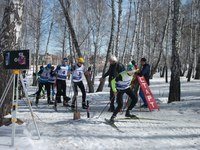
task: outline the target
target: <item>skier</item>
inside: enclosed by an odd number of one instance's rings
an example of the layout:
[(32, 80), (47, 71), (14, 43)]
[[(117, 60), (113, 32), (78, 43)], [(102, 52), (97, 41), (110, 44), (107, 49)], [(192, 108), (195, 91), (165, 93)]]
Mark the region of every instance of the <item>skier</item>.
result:
[(43, 87), (44, 85), (45, 87), (45, 88), (47, 91), (47, 103), (49, 104), (53, 104), (53, 103), (50, 99), (50, 85), (48, 81), (50, 75), (51, 65), (52, 64), (49, 64), (41, 70), (40, 71), (39, 85), (39, 89), (36, 93), (36, 99), (35, 103), (37, 106), (39, 101), (40, 95), (40, 93)]
[(117, 104), (118, 104), (112, 115), (110, 119), (110, 123), (114, 123), (114, 120), (120, 110), (122, 109), (123, 105), (123, 94), (126, 93), (131, 99), (130, 105), (128, 107), (125, 114), (126, 117), (136, 117), (135, 115), (131, 114), (130, 113), (130, 112), (137, 102), (137, 98), (134, 92), (131, 88), (131, 83), (134, 77), (133, 76), (135, 75), (136, 71), (133, 70), (133, 65), (131, 64), (129, 64), (126, 71), (121, 72), (116, 78), (112, 79), (111, 84), (111, 85), (114, 95), (117, 95)]
[(61, 94), (63, 97), (63, 106), (69, 106), (68, 102), (70, 99), (70, 97), (66, 96), (66, 80), (70, 74), (70, 69), (69, 62), (67, 58), (63, 58), (62, 65), (58, 65), (55, 71), (57, 75), (56, 84), (57, 90), (55, 103), (54, 104), (55, 108), (57, 107), (57, 103), (61, 103)]
[[(150, 75), (150, 65), (146, 63), (146, 58), (142, 57), (144, 58), (141, 58), (141, 62), (142, 68), (139, 74), (139, 76), (144, 76), (145, 79), (148, 85), (149, 85), (150, 81), (149, 83)], [(140, 106), (143, 108), (147, 108), (147, 104), (143, 91), (142, 93), (142, 89), (140, 87), (139, 95), (141, 98), (143, 102), (143, 105)]]
[(84, 67), (83, 63), (84, 65), (84, 58), (80, 57), (77, 60), (77, 62), (74, 66), (73, 64), (72, 71), (72, 77), (73, 87), (74, 93), (71, 107), (73, 111), (75, 108), (75, 103), (77, 99), (78, 91), (78, 87), (79, 87), (82, 93), (82, 107), (83, 109), (87, 109), (86, 100), (85, 102), (86, 98), (86, 93), (84, 85), (82, 79), (83, 81), (83, 76), (85, 71)]
[[(119, 73), (125, 70), (125, 69), (124, 65), (118, 62), (117, 58), (113, 55), (111, 55), (109, 60), (110, 64), (108, 71), (101, 77), (103, 78), (100, 78), (100, 82), (103, 82), (104, 78), (107, 78), (105, 77), (109, 76), (109, 80), (108, 78), (109, 84), (109, 88), (111, 84), (111, 80), (115, 78)], [(108, 110), (108, 111), (113, 112), (115, 108), (114, 105), (115, 96), (111, 88), (110, 89), (110, 106)]]
[(55, 90), (54, 91), (54, 86), (56, 82), (56, 73), (54, 69), (56, 67), (52, 66), (51, 67), (50, 75), (48, 81), (50, 85), (50, 91), (52, 91), (52, 95), (51, 93), (52, 97), (52, 100), (54, 100)]
[[(33, 73), (33, 80), (37, 80), (36, 81), (33, 81), (33, 86), (34, 84), (34, 82), (37, 82), (38, 88), (39, 90), (39, 85), (40, 77), (44, 69), (44, 66), (40, 66), (40, 71), (39, 69), (38, 73)], [(45, 91), (43, 87), (42, 88), (42, 89), (40, 93), (39, 92), (40, 96), (41, 97), (45, 97)], [(33, 95), (32, 93), (32, 96), (36, 96), (38, 92), (37, 90)], [(42, 95), (41, 93), (42, 91)], [(37, 77), (38, 77), (38, 78), (37, 79)]]

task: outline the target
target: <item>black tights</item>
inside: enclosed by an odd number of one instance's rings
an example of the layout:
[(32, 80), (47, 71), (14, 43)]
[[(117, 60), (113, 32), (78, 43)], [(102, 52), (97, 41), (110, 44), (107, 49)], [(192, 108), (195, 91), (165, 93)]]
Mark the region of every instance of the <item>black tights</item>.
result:
[(85, 103), (86, 97), (86, 93), (84, 85), (82, 81), (78, 82), (73, 82), (74, 86), (73, 87), (74, 90), (73, 103), (75, 103), (76, 97), (78, 94), (78, 87), (79, 87), (82, 93), (82, 103)]
[(130, 88), (129, 88), (125, 90), (119, 90), (117, 94), (117, 104), (118, 104), (115, 110), (114, 111), (113, 116), (116, 116), (121, 109), (122, 109), (123, 105), (123, 94), (125, 93), (131, 98), (131, 102), (128, 108), (127, 107), (127, 111), (132, 110), (132, 109), (135, 105), (137, 102), (137, 98), (134, 93), (134, 91)]

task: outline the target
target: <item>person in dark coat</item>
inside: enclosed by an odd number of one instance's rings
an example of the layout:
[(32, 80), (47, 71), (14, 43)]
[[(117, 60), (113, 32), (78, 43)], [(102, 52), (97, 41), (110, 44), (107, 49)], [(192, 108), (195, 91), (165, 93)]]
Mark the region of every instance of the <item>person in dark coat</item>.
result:
[[(141, 58), (141, 63), (142, 67), (139, 75), (141, 76), (145, 76), (144, 77), (148, 85), (151, 83), (149, 82), (150, 76), (150, 65), (146, 62), (146, 58)], [(141, 98), (143, 102), (143, 105), (140, 107), (147, 108), (147, 104), (144, 94), (141, 89), (140, 87), (139, 95)]]
[[(116, 78), (117, 75), (121, 72), (125, 70), (125, 68), (123, 64), (119, 63), (116, 57), (115, 56), (111, 56), (109, 60), (110, 64), (108, 71), (101, 77), (103, 78), (100, 78), (101, 83), (104, 79), (105, 78), (108, 76), (109, 76), (109, 80), (108, 78), (109, 84), (109, 88), (111, 84), (111, 80), (115, 78)], [(113, 112), (115, 108), (114, 105), (115, 96), (111, 88), (110, 89), (110, 106), (108, 110), (108, 111)]]

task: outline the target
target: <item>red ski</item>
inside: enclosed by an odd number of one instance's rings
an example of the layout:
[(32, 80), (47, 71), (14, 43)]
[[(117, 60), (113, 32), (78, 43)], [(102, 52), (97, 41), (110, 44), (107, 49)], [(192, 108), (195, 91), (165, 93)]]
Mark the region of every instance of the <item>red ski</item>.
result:
[(159, 108), (151, 91), (144, 77), (137, 76), (137, 79), (142, 90), (142, 92), (143, 92), (148, 105), (149, 110), (151, 111), (155, 109), (158, 109), (159, 111)]

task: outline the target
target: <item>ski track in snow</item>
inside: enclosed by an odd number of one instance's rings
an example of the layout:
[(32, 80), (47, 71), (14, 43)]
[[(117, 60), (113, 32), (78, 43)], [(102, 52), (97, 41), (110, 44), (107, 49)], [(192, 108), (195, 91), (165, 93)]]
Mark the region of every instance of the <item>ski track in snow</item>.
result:
[[(168, 85), (162, 81), (158, 80), (153, 80), (151, 86), (152, 91), (160, 106), (160, 111), (155, 110), (154, 112), (142, 111), (138, 109), (133, 109), (131, 112), (142, 118), (139, 120), (124, 119), (125, 112), (118, 114), (115, 123), (119, 129), (123, 131), (123, 133), (104, 123), (104, 118), (109, 118), (113, 113), (107, 112), (108, 106), (105, 111), (98, 119), (99, 114), (108, 102), (109, 96), (109, 92), (104, 92), (89, 94), (87, 94), (87, 98), (90, 102), (90, 114), (91, 118), (87, 118), (86, 110), (81, 109), (81, 96), (79, 91), (78, 103), (81, 114), (81, 120), (73, 120), (73, 113), (69, 108), (63, 107), (61, 103), (58, 106), (58, 112), (55, 112), (52, 105), (48, 107), (46, 99), (40, 99), (38, 108), (34, 106), (35, 97), (29, 97), (33, 103), (34, 116), (41, 134), (41, 139), (37, 141), (37, 134), (27, 105), (26, 105), (25, 100), (19, 100), (19, 112), (17, 116), (25, 122), (22, 126), (17, 125), (16, 132), (15, 147), (10, 147), (11, 135), (11, 126), (6, 127), (4, 126), (0, 128), (0, 150), (14, 149), (39, 150), (71, 150), (75, 149), (86, 150), (111, 150), (109, 149), (119, 150), (123, 149), (128, 150), (166, 150), (195, 150), (200, 149), (200, 99), (200, 94), (196, 95), (196, 88), (200, 89), (200, 81), (195, 82), (195, 85), (194, 90), (187, 91), (190, 95), (186, 95), (181, 99), (185, 99), (180, 102), (176, 102), (169, 104), (165, 104), (168, 94)], [(183, 86), (185, 92), (189, 85), (193, 85), (194, 83), (186, 83), (184, 79), (182, 86)], [(29, 94), (34, 93), (36, 87), (30, 87)], [(105, 87), (106, 91), (108, 91), (108, 87)], [(191, 95), (192, 99), (187, 99)], [(141, 119), (144, 118), (150, 118), (148, 119)], [(138, 106), (140, 105), (138, 101)]]

